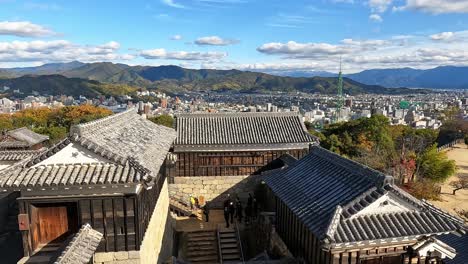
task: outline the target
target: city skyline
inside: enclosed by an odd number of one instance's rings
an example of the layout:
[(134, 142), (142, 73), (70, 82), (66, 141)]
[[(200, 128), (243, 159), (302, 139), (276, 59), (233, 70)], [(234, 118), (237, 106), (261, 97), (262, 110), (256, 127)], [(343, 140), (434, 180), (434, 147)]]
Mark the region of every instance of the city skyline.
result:
[(464, 48), (468, 39), (466, 19), (468, 15), (468, 1), (452, 0), (445, 1), (381, 0), (358, 1), (354, 0), (295, 1), (286, 4), (279, 1), (227, 0), (198, 0), (194, 1), (174, 0), (137, 1), (116, 5), (108, 1), (71, 3), (67, 1), (25, 1), (3, 0), (0, 5), (0, 68), (34, 66), (52, 62), (66, 62), (76, 60), (85, 62), (108, 61), (137, 65), (166, 65), (171, 64), (189, 68), (204, 68), (254, 70), (269, 72), (302, 71), (338, 71), (339, 57), (343, 57), (343, 70), (348, 73), (375, 68), (430, 68), (445, 65), (466, 65), (468, 53)]

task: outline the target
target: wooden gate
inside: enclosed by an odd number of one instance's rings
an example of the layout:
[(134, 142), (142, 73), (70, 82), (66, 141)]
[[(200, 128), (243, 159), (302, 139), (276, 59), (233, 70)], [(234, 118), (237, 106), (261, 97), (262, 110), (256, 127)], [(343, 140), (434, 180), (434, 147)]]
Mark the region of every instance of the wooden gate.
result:
[(75, 227), (68, 225), (72, 222), (70, 218), (74, 216), (70, 214), (70, 208), (63, 204), (59, 205), (53, 206), (31, 206), (31, 236), (33, 251), (52, 242), (56, 242), (58, 240), (65, 239), (67, 235), (74, 231)]

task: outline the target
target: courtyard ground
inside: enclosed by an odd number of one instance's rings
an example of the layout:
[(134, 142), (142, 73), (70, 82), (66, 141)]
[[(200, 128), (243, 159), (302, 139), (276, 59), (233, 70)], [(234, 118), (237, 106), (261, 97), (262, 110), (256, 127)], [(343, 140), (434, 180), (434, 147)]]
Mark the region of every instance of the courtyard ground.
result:
[(440, 201), (429, 201), (433, 204), (454, 215), (457, 215), (456, 210), (468, 210), (468, 190), (460, 190), (456, 192), (456, 196), (452, 194), (453, 188), (449, 183), (457, 179), (456, 175), (464, 175), (468, 175), (468, 148), (466, 144), (457, 144), (454, 148), (447, 150), (447, 154), (449, 159), (455, 160), (457, 166), (457, 170), (456, 174), (446, 181), (442, 186), (440, 198)]

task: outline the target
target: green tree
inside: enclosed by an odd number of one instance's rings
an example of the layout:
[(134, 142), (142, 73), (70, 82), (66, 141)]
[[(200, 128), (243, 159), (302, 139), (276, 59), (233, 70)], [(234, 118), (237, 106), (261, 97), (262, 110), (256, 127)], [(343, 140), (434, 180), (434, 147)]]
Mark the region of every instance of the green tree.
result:
[(149, 120), (157, 124), (172, 128), (173, 128), (174, 124), (174, 119), (172, 116), (165, 114), (157, 116), (148, 118), (148, 120)]
[(446, 153), (437, 151), (437, 145), (435, 144), (422, 153), (422, 155), (417, 158), (417, 174), (423, 178), (428, 179), (434, 182), (441, 183), (445, 181), (456, 172), (456, 166), (455, 161), (449, 160)]

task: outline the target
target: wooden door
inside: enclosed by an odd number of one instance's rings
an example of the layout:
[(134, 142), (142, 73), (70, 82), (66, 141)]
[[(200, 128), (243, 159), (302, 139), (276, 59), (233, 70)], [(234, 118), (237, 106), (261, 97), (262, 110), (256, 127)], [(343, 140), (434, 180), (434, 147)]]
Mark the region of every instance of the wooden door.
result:
[(68, 221), (67, 206), (40, 207), (32, 206), (31, 215), (31, 232), (32, 238), (33, 250), (37, 249), (40, 246), (45, 245), (59, 238), (64, 235), (69, 231)]

